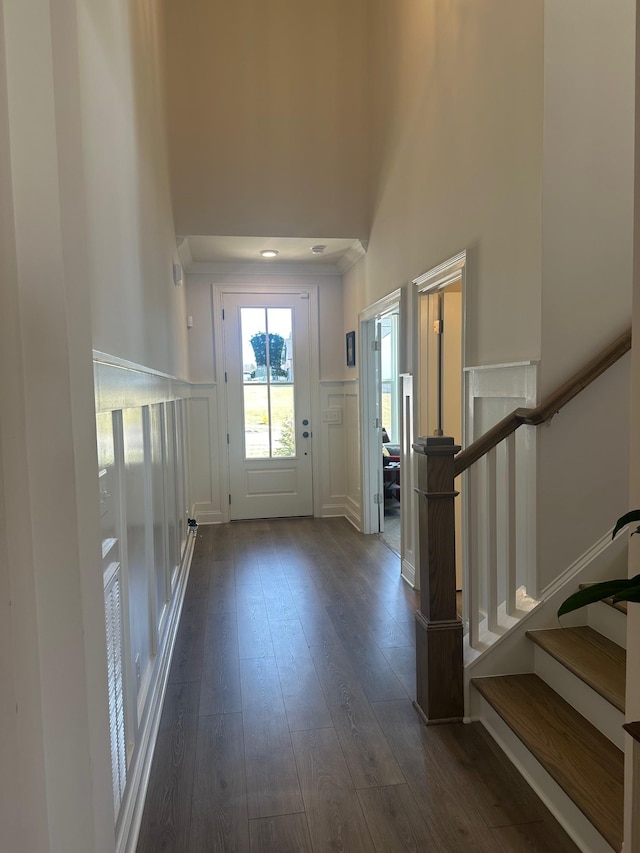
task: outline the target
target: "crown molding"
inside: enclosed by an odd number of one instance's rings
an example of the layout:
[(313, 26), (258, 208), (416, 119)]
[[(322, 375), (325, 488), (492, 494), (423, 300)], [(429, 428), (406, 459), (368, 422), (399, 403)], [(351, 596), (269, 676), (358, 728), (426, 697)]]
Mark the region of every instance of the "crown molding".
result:
[(343, 275), (357, 263), (366, 254), (368, 246), (368, 241), (355, 240), (352, 245), (339, 260), (336, 265), (341, 275)]
[(190, 266), (193, 262), (192, 254), (190, 248), (188, 237), (177, 237), (176, 240), (178, 253), (184, 272), (187, 272)]
[(283, 263), (275, 264), (269, 261), (231, 263), (225, 262), (191, 262), (185, 271), (190, 275), (206, 275), (251, 276), (262, 277), (275, 275), (282, 276), (319, 276), (334, 277), (342, 275), (337, 265), (328, 263)]
[(437, 289), (441, 289), (461, 277), (466, 264), (467, 251), (463, 251), (418, 277), (413, 279), (413, 283), (422, 291)]

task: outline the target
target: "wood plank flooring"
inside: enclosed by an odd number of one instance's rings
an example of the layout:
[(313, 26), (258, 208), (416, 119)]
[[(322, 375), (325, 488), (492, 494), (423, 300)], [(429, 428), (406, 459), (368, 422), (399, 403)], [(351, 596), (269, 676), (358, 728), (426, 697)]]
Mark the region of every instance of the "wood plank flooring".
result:
[(572, 842), (478, 724), (424, 727), (413, 708), (415, 655), (413, 616), (419, 598), (400, 578), (398, 557), (376, 537), (359, 535), (345, 519), (292, 519), (248, 522), (200, 528), (167, 691), (137, 849), (138, 853), (391, 853), (578, 853)]

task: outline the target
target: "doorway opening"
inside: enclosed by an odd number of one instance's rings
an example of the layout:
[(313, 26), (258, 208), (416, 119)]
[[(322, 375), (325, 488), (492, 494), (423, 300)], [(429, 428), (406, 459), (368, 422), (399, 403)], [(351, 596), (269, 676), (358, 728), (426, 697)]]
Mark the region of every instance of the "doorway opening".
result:
[(401, 462), (399, 381), (398, 374), (398, 343), (399, 305), (377, 319), (377, 337), (380, 347), (380, 405), (382, 432), (382, 501), (379, 505), (380, 511), (380, 534), (383, 541), (399, 555), (401, 554), (401, 496), (400, 473)]
[[(465, 251), (413, 281), (418, 287), (418, 317), (419, 321), (418, 360), (419, 405), (417, 415), (419, 435), (451, 435), (457, 445), (464, 446), (464, 340), (465, 314), (464, 309), (466, 252)], [(455, 505), (456, 573), (456, 587), (460, 593), (464, 587), (466, 526), (463, 500), (457, 500)], [(456, 490), (462, 492), (460, 477), (456, 482)]]
[(396, 291), (360, 314), (362, 361), (363, 485), (363, 528), (365, 533), (377, 533), (397, 555), (402, 555), (402, 537), (401, 466), (402, 446), (401, 433), (402, 427), (399, 366), (400, 338), (400, 291)]

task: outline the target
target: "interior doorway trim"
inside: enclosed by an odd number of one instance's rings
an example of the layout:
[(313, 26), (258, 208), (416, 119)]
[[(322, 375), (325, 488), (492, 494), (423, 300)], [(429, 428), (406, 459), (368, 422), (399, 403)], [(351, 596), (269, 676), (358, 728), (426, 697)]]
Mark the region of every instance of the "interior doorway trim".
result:
[[(379, 532), (378, 507), (372, 501), (372, 496), (382, 490), (381, 483), (374, 481), (382, 459), (381, 440), (381, 428), (376, 431), (371, 422), (377, 392), (375, 380), (374, 353), (371, 347), (371, 321), (383, 315), (398, 305), (402, 322), (402, 289), (399, 288), (369, 306), (358, 314), (359, 327), (360, 355), (361, 372), (360, 377), (361, 391), (360, 396), (361, 416), (362, 478), (362, 515), (363, 533), (368, 534)], [(374, 460), (379, 457), (377, 465), (374, 469)]]
[[(417, 392), (414, 409), (414, 425), (415, 435), (420, 434), (425, 402), (424, 395), (428, 393), (427, 383), (428, 377), (423, 350), (423, 338), (421, 300), (426, 299), (458, 285), (461, 292), (461, 316), (460, 320), (461, 358), (460, 432), (460, 443), (464, 445), (466, 430), (466, 419), (468, 391), (466, 371), (466, 293), (467, 251), (464, 250), (412, 280), (418, 294), (417, 319), (417, 333), (415, 337), (414, 362), (417, 366)], [(470, 564), (468, 551), (469, 545), (469, 536), (468, 473), (462, 475), (459, 557), (458, 582), (465, 588), (469, 588), (466, 573)], [(440, 374), (440, 392), (443, 379)], [(442, 407), (442, 397), (437, 406)], [(466, 607), (465, 596), (462, 603)]]
[(465, 275), (466, 271), (467, 253), (465, 249), (459, 253), (446, 261), (426, 272), (417, 278), (413, 279), (413, 283), (417, 286), (419, 294), (420, 293), (443, 289), (461, 279), (464, 293)]
[[(461, 340), (462, 344), (461, 361), (463, 371), (461, 408), (462, 426), (461, 442), (465, 440), (465, 421), (467, 390), (465, 383), (464, 371), (467, 365), (466, 360), (466, 276), (467, 250), (463, 251), (433, 268), (413, 280), (419, 298), (443, 291), (455, 284), (460, 283), (461, 295)], [(414, 362), (417, 366), (418, 395), (424, 393), (426, 386), (425, 366), (422, 362), (420, 349), (421, 345), (421, 336), (419, 332), (415, 337), (415, 343)], [(420, 404), (414, 411), (416, 435), (418, 435), (420, 415)], [(418, 318), (418, 327), (420, 322)]]

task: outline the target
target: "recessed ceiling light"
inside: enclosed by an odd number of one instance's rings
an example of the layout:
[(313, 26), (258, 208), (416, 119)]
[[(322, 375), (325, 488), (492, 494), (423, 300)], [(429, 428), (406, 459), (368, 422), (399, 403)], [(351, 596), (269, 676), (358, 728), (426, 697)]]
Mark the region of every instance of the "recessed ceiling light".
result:
[(326, 249), (326, 245), (316, 245), (311, 247), (311, 253), (317, 255), (323, 254), (324, 250)]
[(271, 249), (266, 249), (260, 251), (261, 256), (265, 258), (273, 258), (277, 256), (279, 254), (277, 250)]

